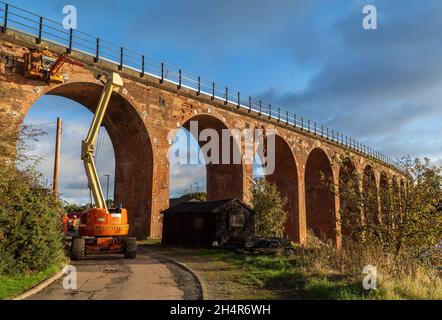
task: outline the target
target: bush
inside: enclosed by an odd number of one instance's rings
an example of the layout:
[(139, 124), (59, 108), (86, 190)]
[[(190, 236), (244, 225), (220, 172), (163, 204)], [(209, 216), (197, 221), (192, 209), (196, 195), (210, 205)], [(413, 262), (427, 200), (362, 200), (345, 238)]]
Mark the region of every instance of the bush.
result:
[[(58, 199), (48, 190), (43, 188), (39, 183), (39, 175), (31, 165), (25, 166), (24, 162), (29, 160), (24, 154), (24, 140), (30, 138), (35, 139), (34, 131), (27, 131), (27, 127), (22, 130), (17, 149), (10, 147), (16, 145), (17, 131), (7, 128), (16, 128), (18, 124), (13, 122), (12, 117), (0, 111), (0, 122), (2, 126), (0, 130), (0, 157), (4, 164), (0, 169), (0, 274), (10, 275), (28, 272), (39, 272), (60, 260), (63, 256), (63, 246), (61, 230), (61, 217), (63, 209)], [(15, 169), (17, 165), (25, 168), (20, 170)]]
[(256, 215), (256, 225), (255, 229), (258, 236), (265, 237), (282, 237), (287, 216), (284, 207), (287, 202), (287, 198), (282, 198), (275, 185), (275, 184), (267, 182), (263, 179), (259, 178), (254, 180), (252, 195), (252, 205)]

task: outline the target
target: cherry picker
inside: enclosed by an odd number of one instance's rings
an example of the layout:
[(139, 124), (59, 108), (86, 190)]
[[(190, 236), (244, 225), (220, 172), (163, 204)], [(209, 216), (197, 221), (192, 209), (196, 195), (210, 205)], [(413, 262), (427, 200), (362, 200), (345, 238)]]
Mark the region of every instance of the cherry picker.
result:
[(80, 217), (79, 236), (72, 237), (71, 244), (71, 260), (83, 260), (86, 255), (94, 253), (111, 253), (124, 254), (125, 258), (132, 259), (136, 257), (137, 249), (136, 239), (128, 236), (129, 228), (127, 211), (123, 208), (108, 208), (99, 179), (94, 160), (94, 150), (95, 142), (104, 118), (108, 105), (113, 93), (118, 93), (123, 86), (123, 82), (118, 73), (103, 71), (91, 65), (72, 60), (65, 54), (55, 59), (46, 48), (43, 53), (32, 52), (26, 60), (29, 64), (26, 69), (25, 77), (39, 78), (48, 82), (54, 80), (59, 83), (62, 78), (61, 74), (62, 66), (66, 63), (80, 66), (92, 72), (95, 78), (104, 85), (94, 116), (91, 126), (85, 139), (82, 143), (81, 157), (83, 161), (92, 195), (96, 206), (84, 212)]

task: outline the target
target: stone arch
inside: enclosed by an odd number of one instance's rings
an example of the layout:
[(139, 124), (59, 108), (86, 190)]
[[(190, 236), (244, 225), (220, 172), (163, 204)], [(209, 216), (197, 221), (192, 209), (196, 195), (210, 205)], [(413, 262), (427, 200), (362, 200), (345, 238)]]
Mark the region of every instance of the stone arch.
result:
[(323, 239), (330, 239), (335, 242), (336, 240), (336, 224), (335, 197), (332, 189), (333, 177), (333, 173), (330, 161), (326, 153), (321, 148), (315, 148), (310, 153), (307, 160), (305, 170), (305, 189), (306, 215), (307, 229), (312, 230), (315, 235)]
[(379, 194), (380, 204), (381, 214), (380, 212), (381, 221), (385, 227), (390, 228), (392, 221), (392, 207), (391, 192), (390, 183), (387, 175), (383, 170), (380, 175)]
[(359, 180), (356, 168), (351, 159), (347, 157), (343, 160), (339, 170), (339, 192), (340, 210), (341, 228), (342, 236), (344, 241), (356, 237), (357, 229), (361, 224), (361, 214), (358, 203), (359, 203), (360, 192), (359, 187)]
[(366, 165), (364, 169), (362, 183), (363, 203), (364, 219), (367, 224), (379, 224), (379, 212), (378, 193), (375, 174), (373, 169), (371, 165)]
[[(153, 152), (151, 142), (144, 123), (134, 106), (120, 94), (114, 94), (111, 99), (103, 123), (110, 137), (115, 152), (115, 178), (114, 197), (115, 203), (122, 204), (128, 211), (131, 234), (141, 239), (155, 232), (156, 222), (152, 221), (152, 198), (153, 164)], [(103, 87), (97, 83), (87, 82), (72, 82), (52, 87), (41, 95), (51, 95), (60, 96), (77, 102), (94, 113)], [(25, 114), (33, 106), (34, 101), (25, 110)], [(77, 137), (81, 140), (85, 137)]]
[[(192, 133), (202, 148), (208, 141), (199, 141), (198, 137), (204, 129), (211, 129), (217, 132), (219, 138), (218, 145), (219, 155), (214, 158), (214, 154), (208, 153), (212, 157), (215, 163), (206, 163), (206, 181), (207, 197), (209, 201), (214, 200), (221, 200), (233, 198), (238, 198), (243, 201), (245, 191), (243, 188), (243, 172), (241, 154), (241, 147), (232, 136), (228, 142), (230, 155), (227, 163), (223, 163), (222, 144), (223, 130), (227, 130), (234, 135), (223, 121), (212, 115), (197, 115), (188, 119), (182, 126)], [(197, 125), (196, 133), (191, 127), (191, 121), (194, 121)], [(240, 157), (235, 159), (234, 155), (239, 153)]]
[[(299, 223), (299, 210), (298, 187), (298, 168), (296, 160), (291, 148), (284, 138), (275, 133), (274, 138), (275, 145), (274, 166), (274, 170), (265, 177), (266, 181), (275, 184), (281, 196), (287, 198), (287, 203), (285, 207), (287, 218), (285, 226), (284, 237), (296, 242), (300, 242)], [(272, 155), (266, 154), (267, 158)]]

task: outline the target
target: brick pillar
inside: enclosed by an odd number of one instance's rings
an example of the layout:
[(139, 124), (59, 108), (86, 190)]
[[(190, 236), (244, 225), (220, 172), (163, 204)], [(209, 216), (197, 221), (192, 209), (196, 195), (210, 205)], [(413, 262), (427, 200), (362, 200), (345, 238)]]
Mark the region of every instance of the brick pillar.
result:
[(253, 171), (253, 165), (251, 164), (243, 164), (243, 175), (242, 179), (243, 187), (242, 201), (246, 204), (250, 206), (252, 205), (252, 198), (253, 178), (254, 180)]
[(381, 190), (380, 178), (380, 174), (377, 170), (373, 173), (375, 174), (376, 186), (376, 193), (377, 209), (378, 215), (377, 217), (380, 224), (382, 224), (382, 206), (380, 194)]
[(152, 200), (151, 221), (149, 231), (150, 237), (158, 238), (162, 236), (162, 216), (161, 212), (169, 207), (169, 181), (170, 177), (169, 170), (169, 158), (168, 160), (169, 145), (166, 139), (161, 139), (158, 137), (153, 137), (153, 146), (154, 154), (153, 165)]
[(340, 168), (339, 164), (335, 163), (332, 167), (333, 173), (334, 188), (335, 208), (335, 232), (336, 236), (335, 243), (337, 248), (341, 248), (342, 244), (342, 234), (340, 218), (340, 208), (341, 208), (339, 192), (339, 174)]
[[(357, 172), (360, 178), (358, 182), (358, 186), (360, 195), (363, 195), (363, 189), (364, 191), (363, 184), (364, 175), (363, 170)], [(360, 222), (363, 226), (366, 222), (365, 217), (364, 206), (362, 205), (360, 210), (361, 220), (360, 218)], [(366, 238), (365, 237), (364, 231), (361, 235), (362, 239)]]
[(298, 185), (299, 217), (298, 215), (299, 221), (299, 237), (301, 245), (305, 244), (307, 239), (307, 226), (306, 211), (306, 207), (305, 176), (305, 171), (306, 159), (299, 157), (298, 160)]

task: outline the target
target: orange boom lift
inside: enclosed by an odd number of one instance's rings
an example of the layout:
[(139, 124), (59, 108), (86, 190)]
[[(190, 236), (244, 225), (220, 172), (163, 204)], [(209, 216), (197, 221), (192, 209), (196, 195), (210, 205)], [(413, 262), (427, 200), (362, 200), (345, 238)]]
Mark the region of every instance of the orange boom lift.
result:
[(45, 49), (43, 53), (31, 52), (28, 58), (28, 64), (25, 76), (49, 81), (62, 81), (61, 69), (64, 64), (68, 63), (81, 66), (91, 71), (97, 79), (101, 81), (104, 85), (91, 126), (85, 139), (82, 143), (82, 150), (81, 155), (84, 165), (95, 204), (95, 208), (91, 208), (82, 214), (80, 219), (79, 236), (73, 237), (71, 241), (71, 260), (83, 260), (87, 254), (96, 253), (123, 253), (125, 258), (132, 259), (136, 257), (137, 249), (136, 238), (128, 236), (129, 228), (127, 211), (123, 208), (107, 208), (107, 206), (94, 161), (94, 150), (95, 142), (104, 118), (108, 105), (113, 93), (118, 93), (123, 86), (123, 82), (118, 73), (103, 71), (93, 66), (71, 60), (67, 55), (63, 55), (56, 59)]

